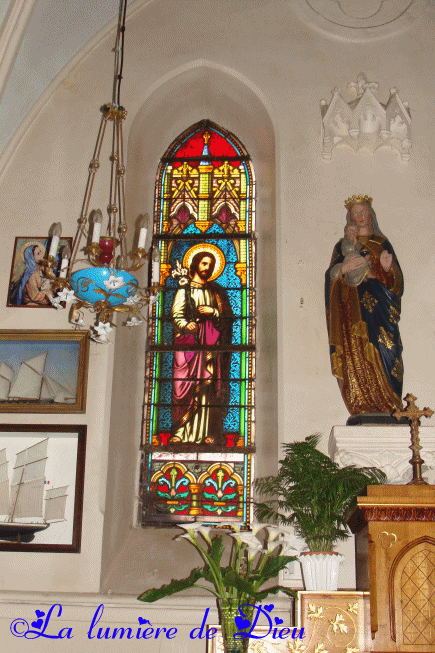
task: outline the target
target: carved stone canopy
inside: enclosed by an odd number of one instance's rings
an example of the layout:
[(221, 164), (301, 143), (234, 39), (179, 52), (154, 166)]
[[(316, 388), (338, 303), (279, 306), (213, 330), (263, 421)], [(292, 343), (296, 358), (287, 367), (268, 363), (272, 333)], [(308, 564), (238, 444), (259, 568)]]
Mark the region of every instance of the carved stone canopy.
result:
[(402, 102), (395, 87), (391, 89), (389, 98), (385, 104), (381, 103), (374, 94), (378, 86), (377, 82), (369, 81), (365, 73), (360, 73), (355, 82), (348, 83), (348, 87), (354, 98), (346, 102), (337, 87), (332, 90), (332, 98), (329, 105), (325, 99), (320, 102), (322, 125), (322, 158), (327, 161), (331, 160), (333, 149), (339, 145), (349, 146), (356, 152), (363, 148), (373, 153), (382, 148), (388, 147), (400, 154), (401, 160), (406, 162), (410, 160), (411, 136), (411, 119), (408, 103)]

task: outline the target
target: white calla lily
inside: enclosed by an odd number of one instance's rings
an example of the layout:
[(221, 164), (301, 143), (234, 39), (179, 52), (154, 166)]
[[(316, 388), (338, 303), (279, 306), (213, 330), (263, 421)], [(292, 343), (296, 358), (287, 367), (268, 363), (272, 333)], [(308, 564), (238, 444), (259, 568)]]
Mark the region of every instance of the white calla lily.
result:
[(267, 544), (267, 553), (269, 554), (273, 552), (276, 548), (281, 546), (282, 543), (278, 541), (274, 541), (270, 542), (270, 540)]
[(270, 524), (260, 523), (253, 523), (251, 527), (251, 531), (254, 536), (257, 536), (257, 533), (261, 531), (263, 529), (268, 527), (269, 525)]
[(178, 541), (183, 539), (187, 539), (190, 541), (192, 541), (192, 538), (189, 533), (183, 533), (174, 538), (174, 541)]
[(295, 553), (299, 553), (297, 549), (295, 547), (285, 540), (281, 541), (282, 546), (281, 555), (295, 555)]
[(246, 547), (245, 550), (248, 556), (248, 560), (250, 561), (254, 558), (256, 554), (262, 551), (263, 551), (262, 545), (258, 542), (258, 545), (256, 546), (251, 545)]
[(202, 523), (198, 522), (199, 523), (185, 524), (187, 525), (178, 524), (178, 528), (179, 527), (186, 531), (187, 536), (194, 540), (197, 533), (201, 535), (210, 545), (212, 541), (211, 542), (210, 533), (213, 527), (206, 526)]
[(271, 542), (280, 539), (284, 537), (284, 532), (280, 528), (272, 526), (269, 526), (267, 530), (268, 530), (268, 541)]

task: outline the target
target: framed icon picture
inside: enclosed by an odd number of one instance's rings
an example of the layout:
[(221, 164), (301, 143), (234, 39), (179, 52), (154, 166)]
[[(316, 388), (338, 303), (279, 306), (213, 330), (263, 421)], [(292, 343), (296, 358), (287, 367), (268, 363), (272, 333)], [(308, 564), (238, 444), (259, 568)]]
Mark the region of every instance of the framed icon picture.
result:
[(44, 331), (32, 330), (0, 330), (0, 412), (21, 413), (85, 413), (89, 351), (89, 331), (51, 330)]
[(17, 425), (0, 425), (0, 550), (15, 551), (61, 552), (80, 553), (86, 439), (86, 425)]
[[(50, 290), (50, 281), (43, 276), (41, 261), (47, 257), (49, 249), (50, 237), (16, 237), (15, 241), (7, 300), (7, 307), (32, 308), (53, 308), (48, 295)], [(59, 276), (61, 265), (63, 249), (68, 246), (71, 251), (72, 245), (72, 238), (61, 238), (53, 269), (55, 274)]]

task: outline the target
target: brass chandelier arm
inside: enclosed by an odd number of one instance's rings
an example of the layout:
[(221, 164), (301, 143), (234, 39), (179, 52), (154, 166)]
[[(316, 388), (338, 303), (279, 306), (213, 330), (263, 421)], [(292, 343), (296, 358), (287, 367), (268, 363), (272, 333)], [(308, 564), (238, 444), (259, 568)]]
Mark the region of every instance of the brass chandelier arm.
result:
[(100, 167), (99, 159), (107, 125), (107, 118), (103, 112), (97, 137), (97, 141), (94, 150), (93, 156), (89, 165), (88, 178), (81, 213), (79, 220), (79, 226), (76, 235), (74, 239), (72, 253), (68, 268), (68, 277), (75, 263), (82, 237), (87, 237), (86, 225), (87, 225), (89, 206), (96, 172)]
[[(99, 258), (98, 258), (102, 251), (102, 250), (98, 243), (91, 243), (85, 250), (88, 255), (88, 258), (90, 262), (91, 262), (93, 266), (99, 266), (100, 264)], [(80, 260), (76, 261), (80, 263)], [(80, 259), (83, 260), (85, 259)]]
[(137, 248), (134, 252), (130, 252), (128, 255), (134, 259), (137, 259), (135, 263), (125, 269), (129, 272), (137, 271), (144, 265), (148, 256), (148, 252), (143, 248)]
[(118, 229), (120, 240), (121, 256), (126, 257), (127, 255), (127, 247), (126, 238), (127, 226), (125, 218), (125, 170), (123, 154), (124, 149), (122, 122), (119, 120), (117, 132), (117, 143), (119, 158), (117, 172), (117, 178), (119, 201), (119, 225)]

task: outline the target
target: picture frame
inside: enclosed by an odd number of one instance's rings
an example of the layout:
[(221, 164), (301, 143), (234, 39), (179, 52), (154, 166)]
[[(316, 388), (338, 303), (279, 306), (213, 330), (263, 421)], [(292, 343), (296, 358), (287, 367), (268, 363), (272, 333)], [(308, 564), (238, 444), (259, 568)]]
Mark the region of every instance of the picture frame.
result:
[(89, 332), (78, 330), (0, 330), (0, 413), (84, 413), (86, 409), (86, 400), (89, 354)]
[[(292, 653), (292, 651), (303, 653), (304, 648), (290, 648), (290, 645), (297, 645), (298, 640), (288, 639), (281, 640), (273, 638), (273, 633), (269, 633), (269, 627), (265, 626), (256, 626), (253, 632), (259, 639), (250, 639), (247, 653)], [(215, 637), (206, 640), (206, 653), (225, 653), (221, 625), (208, 625), (206, 629), (216, 629)], [(293, 629), (294, 625), (289, 627)], [(299, 640), (299, 643), (304, 643)]]
[[(6, 307), (23, 308), (54, 308), (47, 295), (50, 286), (50, 281), (44, 278), (41, 272), (40, 261), (48, 256), (50, 237), (15, 237)], [(72, 237), (62, 237), (59, 242), (58, 253), (55, 258), (55, 263), (53, 267), (54, 273), (59, 277), (63, 248), (69, 245), (70, 251), (72, 247)]]
[(1, 424), (0, 429), (0, 550), (69, 553), (80, 553), (81, 543), (86, 441), (87, 426), (81, 425), (29, 425)]

